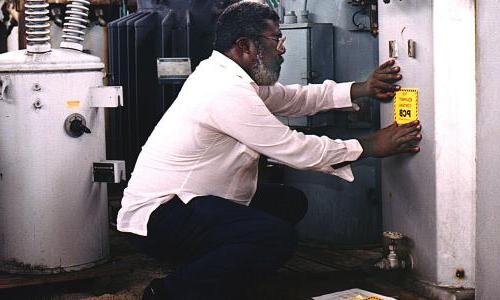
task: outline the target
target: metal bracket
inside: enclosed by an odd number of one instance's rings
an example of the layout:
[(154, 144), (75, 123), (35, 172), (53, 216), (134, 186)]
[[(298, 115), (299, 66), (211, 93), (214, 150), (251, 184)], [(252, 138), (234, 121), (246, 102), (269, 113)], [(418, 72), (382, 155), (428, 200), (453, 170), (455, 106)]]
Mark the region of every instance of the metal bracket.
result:
[(8, 76), (0, 76), (0, 101), (7, 101), (6, 95), (6, 91), (11, 82), (10, 77)]
[(97, 87), (91, 87), (89, 91), (90, 95), (89, 102), (89, 107), (114, 107), (123, 106), (123, 90), (122, 86), (101, 86)]
[(157, 66), (158, 78), (160, 82), (164, 82), (185, 80), (191, 73), (191, 63), (190, 58), (178, 57), (180, 58), (157, 58)]
[(96, 182), (119, 183), (126, 180), (125, 161), (119, 160), (106, 160), (99, 162), (93, 162), (93, 181)]

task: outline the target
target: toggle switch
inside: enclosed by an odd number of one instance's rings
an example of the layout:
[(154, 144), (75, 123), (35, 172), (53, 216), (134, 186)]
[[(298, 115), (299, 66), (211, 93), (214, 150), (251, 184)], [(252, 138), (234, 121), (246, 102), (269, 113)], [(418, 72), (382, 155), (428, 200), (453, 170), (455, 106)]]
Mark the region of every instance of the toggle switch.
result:
[(416, 41), (409, 39), (408, 42), (408, 57), (412, 58), (416, 58)]
[(399, 54), (397, 42), (395, 40), (391, 40), (390, 42), (389, 40), (389, 57), (392, 58), (398, 58)]

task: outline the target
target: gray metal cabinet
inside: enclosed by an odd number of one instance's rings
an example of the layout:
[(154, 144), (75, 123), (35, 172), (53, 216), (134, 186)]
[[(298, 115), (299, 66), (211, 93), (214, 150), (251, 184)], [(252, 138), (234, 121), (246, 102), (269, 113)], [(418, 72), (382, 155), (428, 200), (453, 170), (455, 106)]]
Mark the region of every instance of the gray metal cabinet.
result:
[[(292, 24), (281, 24), (280, 28), (282, 32), (286, 37), (286, 51), (279, 81), (283, 84), (297, 84), (306, 85), (310, 83), (321, 83), (327, 79), (333, 79), (334, 75), (333, 30), (333, 25), (329, 23), (296, 23)], [(300, 127), (316, 127), (332, 125), (333, 119), (333, 114), (328, 113), (310, 117), (288, 118), (280, 118), (286, 125)]]

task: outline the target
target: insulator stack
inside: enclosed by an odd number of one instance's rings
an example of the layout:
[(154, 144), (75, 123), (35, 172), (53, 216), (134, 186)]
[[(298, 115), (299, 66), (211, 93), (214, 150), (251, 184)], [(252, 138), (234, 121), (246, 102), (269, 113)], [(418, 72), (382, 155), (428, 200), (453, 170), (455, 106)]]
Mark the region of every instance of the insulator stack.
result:
[(26, 39), (28, 52), (35, 53), (43, 53), (51, 50), (50, 39), (50, 29), (48, 4), (46, 0), (27, 0), (25, 3)]
[(64, 33), (62, 37), (63, 40), (60, 45), (61, 48), (68, 48), (77, 50), (82, 51), (84, 46), (82, 44), (84, 40), (85, 31), (89, 23), (88, 16), (90, 2), (85, 0), (70, 0), (66, 7), (67, 8), (63, 30)]

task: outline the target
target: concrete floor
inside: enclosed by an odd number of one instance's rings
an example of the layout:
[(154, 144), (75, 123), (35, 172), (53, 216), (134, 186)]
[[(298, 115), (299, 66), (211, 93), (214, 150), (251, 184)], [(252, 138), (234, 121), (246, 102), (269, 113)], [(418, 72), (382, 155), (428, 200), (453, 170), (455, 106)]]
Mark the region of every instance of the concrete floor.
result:
[[(302, 243), (294, 257), (264, 284), (247, 296), (252, 300), (296, 300), (311, 299), (312, 297), (353, 288), (359, 288), (400, 299), (427, 299), (408, 290), (401, 282), (402, 273), (376, 272), (372, 266), (382, 256), (382, 248), (348, 249), (333, 249), (329, 247)], [(151, 258), (136, 252), (131, 248), (123, 234), (111, 230), (111, 261), (103, 265), (84, 271), (53, 275), (24, 276), (4, 274), (0, 274), (0, 299), (44, 299), (97, 299), (101, 300), (116, 299), (140, 299), (144, 288), (152, 279), (165, 276), (171, 269)], [(446, 297), (431, 297), (437, 299), (446, 299)], [(464, 297), (452, 299), (474, 299)], [(7, 288), (10, 284), (17, 287)]]

